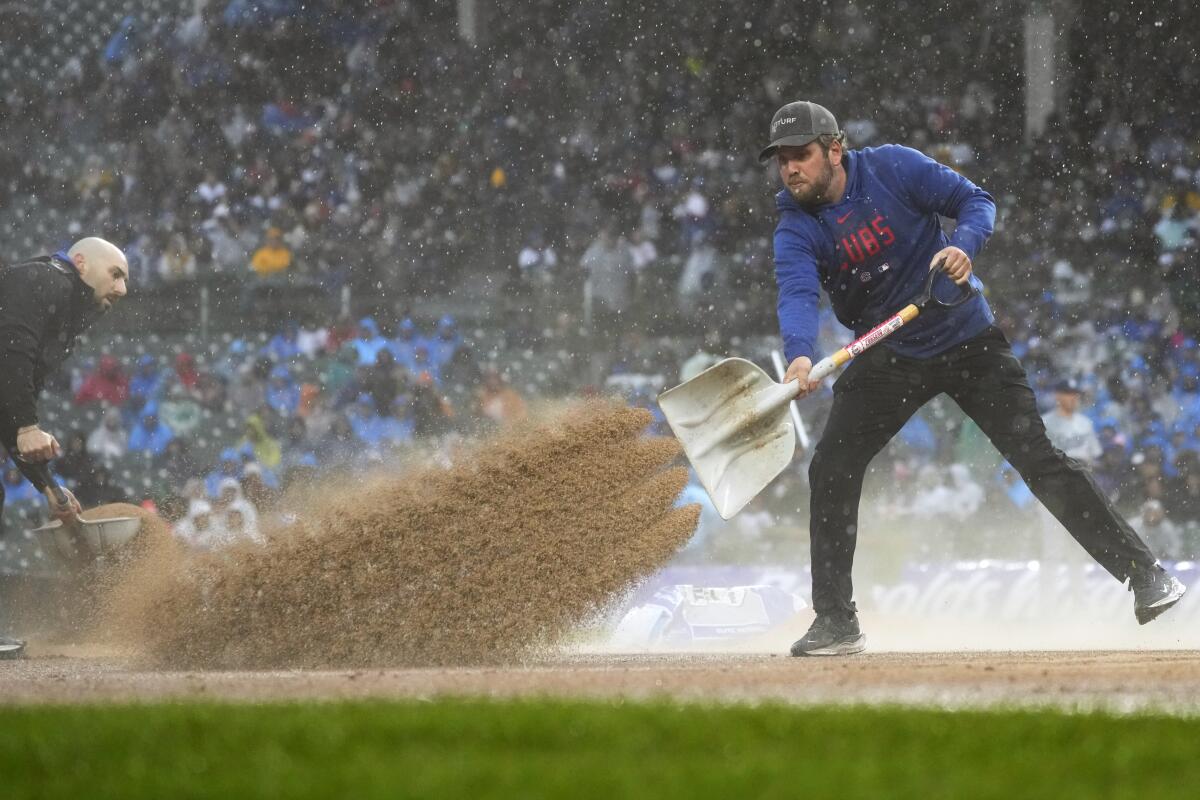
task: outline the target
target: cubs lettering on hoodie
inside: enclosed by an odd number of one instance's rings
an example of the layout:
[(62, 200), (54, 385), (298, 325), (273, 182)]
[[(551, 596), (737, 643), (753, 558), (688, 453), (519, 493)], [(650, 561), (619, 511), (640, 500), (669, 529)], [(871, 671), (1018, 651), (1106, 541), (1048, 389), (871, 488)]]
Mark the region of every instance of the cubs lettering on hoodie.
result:
[[(845, 194), (839, 201), (810, 210), (801, 206), (785, 188), (775, 196), (779, 218), (774, 237), (775, 267), (779, 292), (778, 313), (787, 360), (806, 355), (815, 362), (820, 288), (824, 287), (838, 320), (859, 337), (900, 309), (919, 293), (933, 256), (947, 245), (959, 246), (973, 261), (994, 229), (995, 204), (991, 196), (963, 176), (914, 149), (897, 145), (846, 151), (842, 160), (847, 174)], [(994, 316), (982, 294), (983, 284), (973, 273), (970, 281), (981, 293), (961, 306), (920, 315), (882, 343), (902, 355), (917, 358), (932, 357), (982, 332), (994, 322)], [(959, 292), (948, 276), (935, 280), (935, 296), (949, 300)], [(950, 237), (944, 233), (939, 216), (956, 219), (957, 225)]]

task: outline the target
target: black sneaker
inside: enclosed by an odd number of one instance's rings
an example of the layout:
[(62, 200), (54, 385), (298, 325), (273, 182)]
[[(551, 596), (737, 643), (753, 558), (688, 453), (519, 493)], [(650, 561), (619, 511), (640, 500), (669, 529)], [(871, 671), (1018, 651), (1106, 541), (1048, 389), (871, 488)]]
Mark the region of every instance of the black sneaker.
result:
[(865, 648), (865, 636), (861, 631), (856, 613), (846, 615), (818, 615), (803, 638), (793, 644), (790, 651), (792, 656), (826, 656), (847, 655), (862, 652)]
[(1176, 604), (1184, 595), (1186, 588), (1182, 583), (1156, 564), (1152, 569), (1135, 570), (1131, 575), (1129, 589), (1134, 593), (1135, 615), (1139, 624), (1146, 624)]
[(25, 642), (20, 640), (4, 636), (0, 636), (0, 659), (11, 659), (20, 658), (23, 654), (25, 646)]

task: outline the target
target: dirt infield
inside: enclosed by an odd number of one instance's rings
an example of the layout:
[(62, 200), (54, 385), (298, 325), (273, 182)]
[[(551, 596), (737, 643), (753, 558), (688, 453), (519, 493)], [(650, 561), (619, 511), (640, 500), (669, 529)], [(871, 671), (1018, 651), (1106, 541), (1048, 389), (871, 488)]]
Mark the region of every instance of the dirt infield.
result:
[(363, 698), (431, 698), (445, 695), (501, 697), (528, 696), (619, 699), (671, 698), (685, 701), (823, 703), (895, 703), (960, 708), (995, 706), (1050, 706), (1078, 710), (1102, 709), (1118, 712), (1153, 710), (1192, 715), (1200, 711), (1200, 653), (1193, 651), (882, 653), (839, 659), (795, 659), (781, 655), (729, 654), (573, 655), (511, 667), (316, 671), (213, 672), (151, 672), (131, 670), (118, 659), (79, 654), (36, 654), (24, 661), (0, 662), (0, 704), (120, 702), (189, 698), (233, 701), (328, 700)]
[[(803, 613), (763, 635), (728, 642), (724, 652), (600, 653), (606, 639), (596, 618), (629, 587), (662, 568), (695, 530), (697, 508), (672, 508), (687, 474), (670, 466), (679, 449), (673, 441), (643, 437), (649, 414), (610, 403), (573, 406), (541, 424), (481, 443), (454, 464), (380, 475), (316, 495), (294, 509), (300, 520), (268, 535), (267, 545), (185, 554), (162, 521), (146, 517), (140, 547), (112, 567), (83, 573), (73, 582), (101, 599), (69, 593), (56, 604), (28, 597), (20, 608), (65, 608), (31, 629), (28, 660), (0, 663), (0, 705), (206, 699), (240, 701), (426, 698), (448, 695), (814, 703), (906, 703), (960, 708), (1004, 704), (1127, 711), (1151, 708), (1194, 715), (1200, 708), (1200, 638), (1179, 614), (1141, 630), (1126, 613), (1117, 620), (1063, 612), (1035, 622), (946, 618), (946, 596), (915, 618), (863, 613), (872, 653), (842, 660), (804, 660), (782, 655), (807, 626), (812, 613)], [(143, 513), (131, 506), (96, 512)]]
[[(387, 467), (296, 491), (280, 504), (288, 513), (265, 525), (266, 544), (241, 543), (211, 552), (184, 552), (163, 521), (143, 514), (143, 554), (130, 553), (128, 560), (101, 581), (99, 625), (62, 641), (111, 643), (139, 656), (145, 665), (165, 669), (364, 668), (374, 666), (448, 666), (510, 663), (554, 644), (614, 602), (631, 586), (662, 568), (695, 532), (700, 507), (673, 507), (687, 480), (687, 469), (674, 465), (680, 446), (671, 438), (643, 436), (652, 414), (611, 400), (568, 403), (537, 420), (460, 448), (450, 463), (417, 463), (405, 469)], [(137, 509), (108, 507), (119, 513), (137, 513)]]

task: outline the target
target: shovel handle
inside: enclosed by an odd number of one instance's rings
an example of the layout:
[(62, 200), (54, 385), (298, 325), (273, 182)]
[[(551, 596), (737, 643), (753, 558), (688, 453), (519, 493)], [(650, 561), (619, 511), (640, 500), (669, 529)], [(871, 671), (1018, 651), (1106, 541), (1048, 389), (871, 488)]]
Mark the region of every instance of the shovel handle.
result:
[(887, 337), (902, 326), (918, 316), (920, 309), (916, 304), (910, 304), (850, 344), (818, 362), (811, 370), (809, 376), (809, 381), (820, 381), (844, 364)]
[(841, 366), (889, 336), (905, 324), (916, 318), (922, 309), (930, 305), (946, 309), (956, 307), (977, 295), (977, 290), (969, 284), (961, 288), (960, 296), (950, 301), (943, 301), (932, 296), (932, 288), (936, 277), (944, 265), (944, 259), (928, 271), (923, 286), (923, 292), (908, 305), (850, 344), (818, 362), (811, 370), (809, 376), (809, 381), (820, 381), (832, 373)]
[(57, 503), (62, 506), (68, 506), (69, 502), (67, 497), (61, 486), (57, 481), (47, 466), (43, 465), (43, 475), (47, 486), (51, 491)]
[(47, 462), (36, 462), (18, 457), (46, 486), (53, 495), (55, 500), (61, 507), (69, 508), (69, 501), (64, 491), (50, 470)]
[(949, 309), (959, 306), (971, 299), (978, 293), (975, 287), (969, 283), (960, 286), (956, 285), (959, 290), (958, 296), (949, 301), (942, 300), (933, 295), (933, 287), (936, 276), (944, 270), (945, 259), (942, 259), (930, 269), (923, 285), (922, 293), (912, 300), (912, 304), (922, 309), (932, 306)]

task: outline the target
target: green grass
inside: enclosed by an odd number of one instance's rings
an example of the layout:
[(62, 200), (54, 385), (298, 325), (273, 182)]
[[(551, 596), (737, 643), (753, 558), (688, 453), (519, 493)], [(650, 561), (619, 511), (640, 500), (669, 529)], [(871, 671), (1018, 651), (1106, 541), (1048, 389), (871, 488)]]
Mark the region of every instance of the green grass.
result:
[(1200, 784), (1200, 720), (1067, 714), (1049, 712), (944, 712), (900, 709), (683, 706), (657, 703), (500, 702), (458, 701), (248, 705), (194, 703), (132, 706), (0, 708), (0, 798), (189, 798), (193, 797), (432, 798), (803, 798), (807, 797), (934, 798), (1190, 797)]

